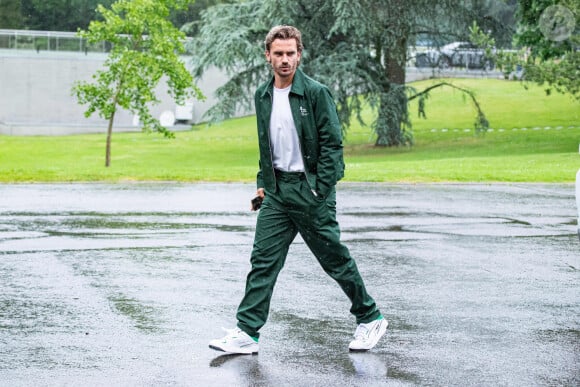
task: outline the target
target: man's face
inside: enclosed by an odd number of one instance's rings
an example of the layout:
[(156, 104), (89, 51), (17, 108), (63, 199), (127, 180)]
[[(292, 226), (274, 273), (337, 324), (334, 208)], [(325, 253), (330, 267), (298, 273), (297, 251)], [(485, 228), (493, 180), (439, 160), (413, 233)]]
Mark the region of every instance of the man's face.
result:
[(297, 43), (295, 39), (275, 39), (270, 46), (270, 51), (266, 51), (266, 58), (271, 65), (275, 75), (280, 78), (285, 79), (292, 78), (297, 68), (302, 55), (297, 49)]

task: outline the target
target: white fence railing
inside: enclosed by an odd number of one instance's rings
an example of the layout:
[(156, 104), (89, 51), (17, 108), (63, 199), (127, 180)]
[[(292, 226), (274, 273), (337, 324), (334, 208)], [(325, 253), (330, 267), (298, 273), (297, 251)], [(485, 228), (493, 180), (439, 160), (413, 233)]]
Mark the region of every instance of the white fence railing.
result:
[[(0, 29), (0, 49), (22, 50), (51, 51), (85, 52), (83, 53), (93, 52), (102, 53), (109, 52), (112, 46), (110, 42), (89, 43), (86, 39), (80, 38), (76, 32), (45, 31)], [(186, 37), (186, 41), (190, 39)]]
[(107, 52), (110, 48), (110, 44), (106, 42), (100, 42), (97, 44), (90, 44), (84, 39), (80, 37), (74, 32), (46, 31), (22, 30), (16, 30), (0, 29), (0, 49), (28, 50), (43, 51), (73, 51), (80, 52)]

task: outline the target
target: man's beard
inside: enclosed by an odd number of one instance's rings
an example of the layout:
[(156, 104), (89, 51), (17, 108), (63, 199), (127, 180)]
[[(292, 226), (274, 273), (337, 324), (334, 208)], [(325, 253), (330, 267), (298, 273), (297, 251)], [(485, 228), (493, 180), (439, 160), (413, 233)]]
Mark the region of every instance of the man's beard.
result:
[(272, 70), (277, 74), (281, 76), (288, 76), (294, 73), (298, 67), (298, 63), (294, 64), (287, 64), (289, 65), (275, 67), (275, 66), (271, 64)]

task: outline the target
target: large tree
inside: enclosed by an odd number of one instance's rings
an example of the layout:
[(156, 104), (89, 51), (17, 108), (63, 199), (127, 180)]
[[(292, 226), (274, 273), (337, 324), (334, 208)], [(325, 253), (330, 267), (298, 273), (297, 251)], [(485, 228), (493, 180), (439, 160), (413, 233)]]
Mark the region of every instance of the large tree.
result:
[[(406, 144), (412, 140), (407, 108), (409, 99), (425, 97), (426, 93), (405, 87), (405, 72), (409, 49), (419, 34), (445, 41), (465, 39), (469, 36), (468, 26), (475, 20), (484, 20), (486, 27), (494, 33), (500, 31), (493, 14), (482, 14), (481, 9), (490, 9), (490, 4), (500, 1), (412, 0), (302, 0), (290, 1), (268, 0), (249, 0), (231, 4), (224, 4), (210, 8), (203, 13), (202, 26), (192, 45), (195, 53), (194, 66), (196, 75), (202, 75), (205, 70), (214, 66), (227, 71), (230, 80), (217, 91), (219, 103), (207, 112), (211, 119), (221, 119), (232, 115), (241, 107), (251, 107), (251, 91), (270, 74), (263, 56), (263, 40), (270, 27), (279, 24), (293, 24), (302, 31), (305, 47), (302, 66), (306, 73), (314, 76), (332, 89), (337, 102), (340, 117), (346, 129), (352, 116), (359, 116), (365, 99), (377, 110), (377, 117), (371, 125), (376, 135), (376, 145), (387, 146)], [(487, 121), (476, 103), (477, 112), (476, 128), (485, 129)]]
[(60, 31), (77, 31), (78, 28), (86, 29), (91, 21), (97, 17), (96, 9), (98, 5), (108, 6), (115, 0), (21, 0), (21, 12), (25, 29), (37, 30)]
[[(549, 95), (553, 90), (561, 93), (568, 94), (580, 101), (580, 36), (578, 32), (580, 25), (580, 3), (576, 0), (518, 0), (517, 19), (517, 31), (514, 36), (514, 45), (519, 50), (511, 51), (500, 51), (495, 54), (495, 61), (506, 77), (518, 76), (524, 83), (532, 82), (543, 86)], [(483, 31), (476, 25), (472, 32), (471, 40), (488, 49), (495, 45), (495, 39)]]
[[(0, 28), (57, 31), (75, 31), (79, 28), (86, 29), (91, 21), (100, 16), (96, 10), (98, 5), (109, 7), (115, 0), (0, 0)], [(180, 27), (185, 24), (191, 24), (189, 30), (193, 33), (197, 31), (196, 27), (200, 12), (208, 7), (216, 4), (233, 1), (231, 0), (198, 0), (189, 4), (185, 9), (172, 9), (169, 18), (173, 24)]]
[(112, 48), (104, 64), (105, 70), (100, 70), (93, 76), (95, 82), (79, 82), (73, 87), (73, 91), (81, 104), (89, 104), (85, 115), (89, 116), (95, 112), (108, 121), (105, 166), (110, 166), (111, 139), (115, 113), (119, 107), (138, 114), (145, 130), (155, 129), (169, 137), (173, 134), (160, 124), (149, 112), (150, 105), (160, 102), (154, 92), (162, 77), (166, 77), (169, 93), (179, 104), (192, 95), (201, 100), (203, 96), (193, 82), (192, 76), (179, 56), (184, 50), (183, 44), (185, 37), (168, 19), (171, 9), (185, 7), (192, 0), (118, 0), (108, 9), (100, 5), (98, 11), (104, 20), (91, 22), (87, 31), (80, 31), (80, 35), (92, 43), (106, 41), (112, 43)]
[(20, 11), (20, 0), (0, 0), (0, 29), (16, 29), (21, 28), (22, 24), (22, 17)]
[(515, 37), (516, 44), (527, 49), (524, 63), (524, 72), (526, 80), (535, 82), (541, 85), (545, 85), (548, 93), (553, 89), (559, 92), (568, 93), (580, 101), (580, 37), (578, 33), (580, 26), (580, 3), (576, 0), (519, 0), (518, 15), (518, 31)]
[(234, 0), (196, 0), (195, 2), (189, 5), (186, 9), (179, 10), (175, 10), (170, 14), (170, 19), (174, 25), (181, 26), (182, 31), (186, 33), (189, 36), (197, 34), (199, 30), (199, 23), (202, 11), (214, 5), (225, 3), (230, 3)]

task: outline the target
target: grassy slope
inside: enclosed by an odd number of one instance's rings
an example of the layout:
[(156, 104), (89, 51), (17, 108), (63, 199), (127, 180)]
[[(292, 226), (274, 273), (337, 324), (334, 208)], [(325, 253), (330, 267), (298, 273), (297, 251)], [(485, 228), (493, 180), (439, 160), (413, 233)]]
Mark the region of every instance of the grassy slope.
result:
[[(455, 84), (467, 87), (475, 91), (494, 131), (482, 136), (475, 136), (469, 129), (474, 119), (474, 111), (469, 101), (458, 92), (448, 88), (434, 90), (427, 106), (427, 119), (412, 119), (415, 144), (412, 148), (375, 148), (370, 130), (354, 122), (345, 140), (345, 151), (347, 166), (346, 181), (398, 181), (415, 182), (438, 181), (511, 181), (572, 182), (580, 164), (578, 149), (580, 141), (580, 105), (566, 96), (554, 95), (547, 97), (541, 89), (536, 87), (526, 90), (519, 83), (496, 80), (452, 80)], [(139, 180), (216, 181), (254, 181), (257, 165), (257, 149), (254, 117), (243, 117), (210, 127), (200, 125), (188, 132), (178, 132), (175, 139), (165, 139), (156, 134), (118, 133), (113, 134), (112, 167), (104, 168), (105, 136), (101, 134), (54, 137), (18, 137), (0, 136), (0, 182), (39, 181), (114, 181)], [(435, 81), (423, 81), (412, 85), (421, 89)], [(365, 115), (370, 121), (372, 114), (369, 109)], [(416, 116), (416, 107), (411, 110)]]
[[(578, 148), (580, 141), (580, 104), (563, 95), (546, 96), (542, 88), (531, 85), (528, 91), (519, 83), (488, 79), (481, 80), (450, 80), (454, 84), (474, 90), (489, 120), (492, 131), (482, 136), (475, 136), (472, 129), (475, 113), (472, 103), (460, 92), (448, 87), (436, 89), (427, 102), (427, 119), (418, 119), (416, 103), (411, 106), (415, 144), (411, 149), (403, 148), (386, 150), (370, 146), (368, 132), (356, 125), (348, 135), (350, 146), (345, 150), (349, 160), (347, 178), (354, 180), (423, 182), (428, 181), (531, 181), (553, 182), (573, 181), (576, 172), (580, 167)], [(412, 84), (419, 90), (439, 81), (431, 80)]]

